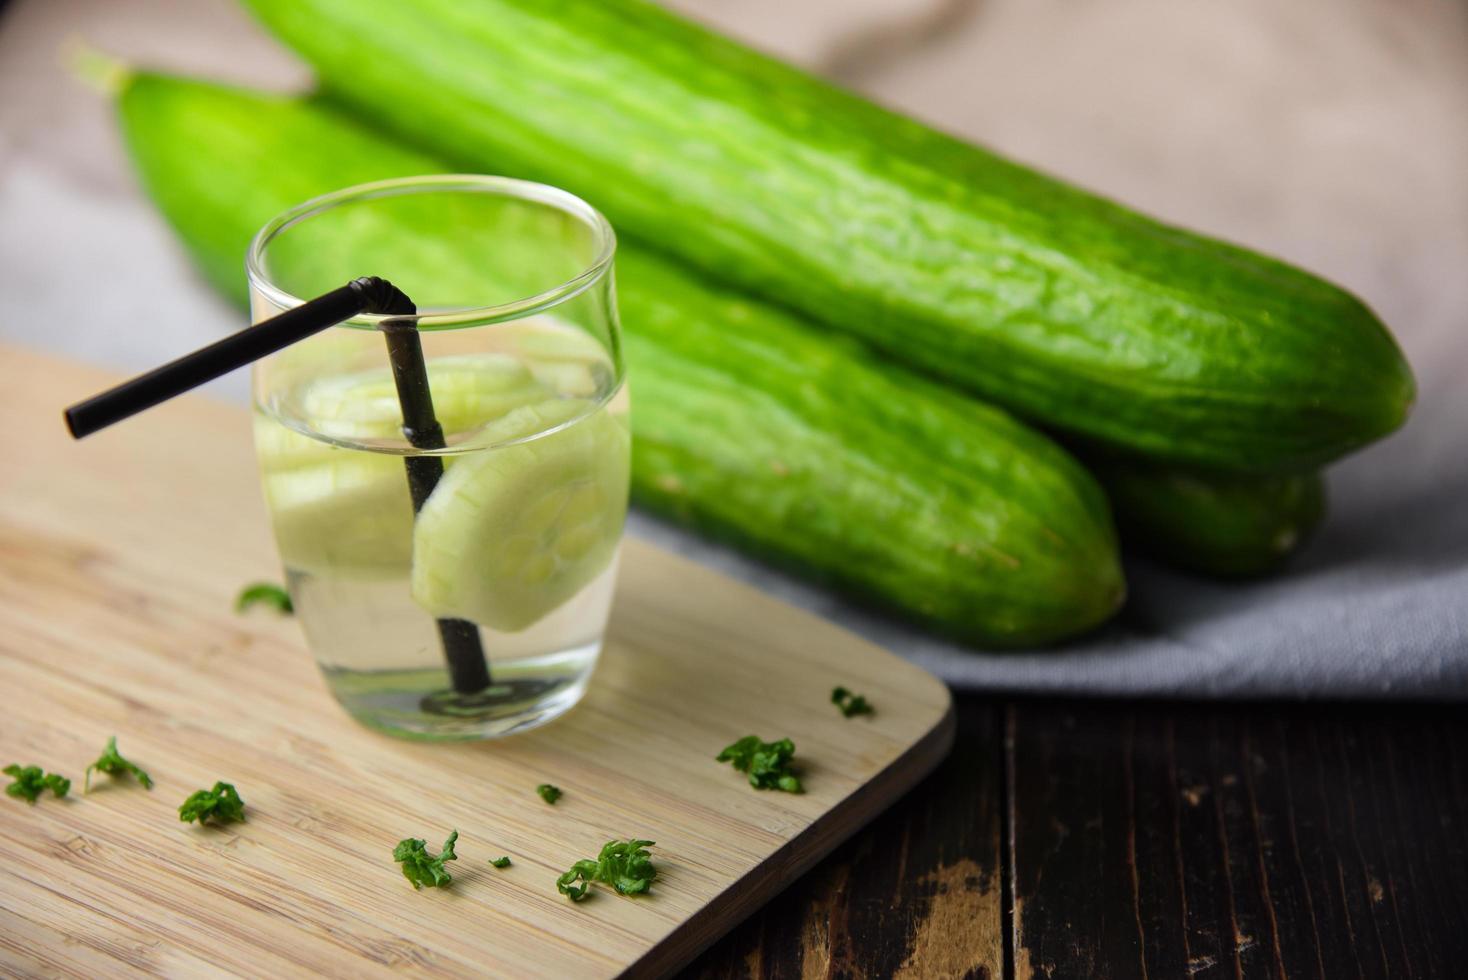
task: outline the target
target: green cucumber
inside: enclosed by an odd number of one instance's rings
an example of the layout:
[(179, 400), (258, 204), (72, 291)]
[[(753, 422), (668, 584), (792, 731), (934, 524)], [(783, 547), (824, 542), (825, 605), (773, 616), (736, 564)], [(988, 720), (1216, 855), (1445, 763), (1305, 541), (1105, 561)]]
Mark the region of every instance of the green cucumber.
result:
[(313, 65), (327, 89), (371, 119), (464, 168), (540, 179), (580, 194), (605, 211), (620, 231), (788, 307), (1047, 426), (1143, 454), (1226, 470), (1282, 473), (1316, 467), (1398, 428), (1415, 398), (1412, 374), (1390, 334), (1363, 302), (1332, 284), (1280, 261), (1157, 222), (894, 114), (638, 0), (246, 0), (263, 21)]
[(1275, 571), (1307, 541), (1326, 513), (1325, 483), (1319, 473), (1273, 476), (1231, 475), (1186, 470), (1133, 459), (1122, 460), (1105, 456), (1086, 456), (1086, 462), (1108, 493), (1124, 545), (1150, 554), (1179, 568), (1220, 577), (1253, 577)]
[[(863, 595), (959, 637), (990, 645), (1025, 645), (1056, 640), (1092, 628), (1116, 610), (1124, 591), (1107, 503), (1094, 479), (1054, 442), (1003, 413), (871, 356), (852, 342), (821, 335), (785, 311), (703, 283), (651, 253), (627, 246), (618, 254), (618, 280), (633, 398), (633, 492), (643, 504), (753, 552)], [(245, 298), (239, 259), (254, 230), (275, 213), (305, 197), (359, 181), (445, 169), (438, 161), (404, 148), (323, 105), (160, 76), (136, 75), (118, 94), (123, 128), (143, 181), (211, 278), (238, 301)], [(363, 228), (361, 268), (392, 277), (433, 274), (403, 228)], [(564, 360), (568, 371), (584, 370), (571, 351)]]

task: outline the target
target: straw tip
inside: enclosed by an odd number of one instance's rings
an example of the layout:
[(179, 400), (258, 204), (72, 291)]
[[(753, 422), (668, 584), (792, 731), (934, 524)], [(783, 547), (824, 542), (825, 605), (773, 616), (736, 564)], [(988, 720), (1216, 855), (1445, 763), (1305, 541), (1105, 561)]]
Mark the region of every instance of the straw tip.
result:
[(351, 285), (363, 298), (365, 303), (364, 312), (381, 315), (412, 315), (417, 313), (416, 305), (404, 292), (387, 280), (376, 276), (367, 276), (352, 281)]
[(80, 439), (91, 431), (80, 426), (80, 421), (75, 413), (77, 406), (73, 406), (64, 410), (63, 414), (65, 423), (68, 431), (73, 439)]

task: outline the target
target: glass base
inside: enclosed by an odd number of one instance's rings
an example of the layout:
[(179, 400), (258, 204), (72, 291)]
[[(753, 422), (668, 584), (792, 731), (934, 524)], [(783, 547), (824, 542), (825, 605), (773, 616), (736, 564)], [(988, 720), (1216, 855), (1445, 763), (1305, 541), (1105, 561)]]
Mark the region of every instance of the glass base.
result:
[(581, 670), (554, 677), (537, 670), (536, 676), (516, 676), (506, 670), (488, 689), (463, 695), (446, 687), (446, 676), (443, 670), (351, 671), (337, 669), (324, 671), (328, 684), (337, 700), (359, 723), (390, 735), (414, 740), (447, 741), (485, 740), (527, 731), (559, 717), (579, 702), (587, 688), (591, 670)]

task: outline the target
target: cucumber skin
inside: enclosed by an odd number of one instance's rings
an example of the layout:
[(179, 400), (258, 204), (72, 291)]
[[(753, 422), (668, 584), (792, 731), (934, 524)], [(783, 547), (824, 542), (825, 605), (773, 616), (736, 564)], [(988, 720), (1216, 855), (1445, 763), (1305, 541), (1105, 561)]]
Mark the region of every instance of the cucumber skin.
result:
[(327, 88), (372, 120), (468, 169), (514, 173), (566, 187), (600, 207), (623, 232), (825, 324), (1045, 425), (1142, 454), (1226, 470), (1293, 473), (1316, 467), (1398, 428), (1415, 398), (1413, 377), (1393, 339), (1371, 311), (1352, 295), (1288, 264), (1158, 223), (893, 114), (638, 0), (246, 0), (264, 23), (314, 65)]
[(1309, 539), (1326, 514), (1325, 480), (1317, 473), (1265, 477), (1195, 472), (1138, 460), (1082, 456), (1108, 493), (1124, 546), (1149, 553), (1173, 566), (1218, 578), (1255, 578), (1277, 570)]
[[(767, 558), (868, 597), (957, 637), (991, 646), (1037, 645), (1085, 631), (1107, 618), (1123, 599), (1124, 587), (1105, 495), (1087, 472), (1051, 440), (1002, 413), (866, 354), (853, 343), (811, 332), (792, 315), (726, 290), (714, 289), (648, 252), (625, 246), (618, 255), (619, 293), (634, 393), (633, 492), (640, 504)], [(124, 133), (142, 179), (214, 285), (243, 304), (246, 295), (240, 258), (255, 228), (285, 207), (328, 190), (367, 180), (445, 170), (440, 163), (376, 135), (339, 113), (312, 101), (264, 96), (211, 84), (140, 74), (118, 96)]]

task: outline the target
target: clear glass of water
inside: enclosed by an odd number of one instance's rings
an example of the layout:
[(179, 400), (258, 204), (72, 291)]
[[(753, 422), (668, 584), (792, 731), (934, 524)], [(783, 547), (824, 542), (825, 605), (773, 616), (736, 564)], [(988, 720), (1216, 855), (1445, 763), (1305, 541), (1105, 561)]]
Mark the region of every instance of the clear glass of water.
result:
[[(252, 313), (257, 323), (361, 275), (386, 277), (415, 300), (420, 315), (408, 319), (361, 316), (257, 362), (254, 370), (255, 436), (265, 495), (296, 614), (333, 695), (360, 722), (397, 735), (441, 739), (486, 738), (535, 727), (570, 709), (583, 694), (601, 649), (611, 601), (627, 501), (630, 435), (612, 267), (616, 239), (604, 217), (579, 198), (543, 185), (485, 176), (412, 177), (349, 188), (309, 201), (274, 218), (258, 234), (246, 258)], [(443, 432), (442, 448), (428, 448), (405, 429), (387, 335), (416, 326), (434, 412)], [(415, 502), (408, 473), (430, 473), (431, 491)]]

